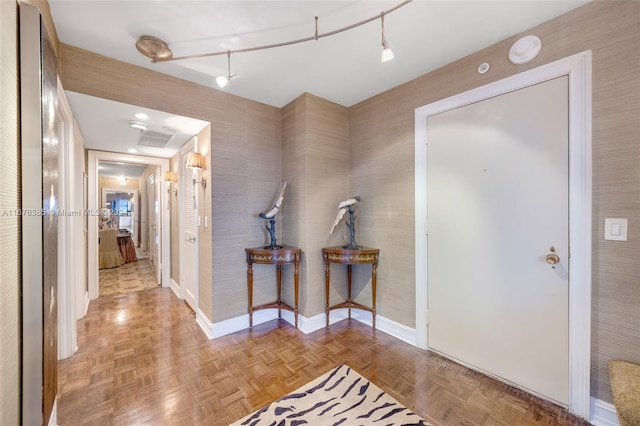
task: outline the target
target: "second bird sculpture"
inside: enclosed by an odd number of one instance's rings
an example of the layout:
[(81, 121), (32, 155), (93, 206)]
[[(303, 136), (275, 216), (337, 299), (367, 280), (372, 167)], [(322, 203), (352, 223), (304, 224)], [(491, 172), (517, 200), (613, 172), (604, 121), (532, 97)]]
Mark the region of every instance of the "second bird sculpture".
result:
[(271, 242), (269, 246), (263, 248), (268, 249), (274, 250), (283, 248), (283, 246), (276, 244), (275, 229), (275, 215), (279, 212), (281, 207), (284, 200), (285, 192), (288, 183), (285, 182), (273, 207), (267, 211), (262, 213), (259, 213), (259, 217), (268, 220), (270, 225), (265, 225), (265, 226), (269, 233)]
[(347, 211), (349, 214), (349, 220), (346, 224), (349, 230), (350, 236), (350, 243), (342, 248), (357, 250), (363, 248), (355, 243), (355, 221), (354, 208), (361, 200), (360, 196), (355, 196), (355, 197), (345, 200), (339, 203), (338, 208), (338, 212), (335, 220), (330, 232), (332, 234), (335, 228), (342, 219)]

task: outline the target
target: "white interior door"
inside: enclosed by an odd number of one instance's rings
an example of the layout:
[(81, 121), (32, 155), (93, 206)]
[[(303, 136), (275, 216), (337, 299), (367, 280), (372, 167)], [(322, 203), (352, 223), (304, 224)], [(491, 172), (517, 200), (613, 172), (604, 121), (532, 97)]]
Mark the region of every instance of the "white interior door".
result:
[(184, 299), (191, 307), (195, 311), (197, 308), (197, 285), (199, 277), (198, 272), (198, 246), (197, 217), (198, 211), (196, 207), (198, 200), (198, 192), (194, 186), (191, 179), (193, 170), (186, 168), (186, 164), (187, 154), (194, 151), (195, 140), (192, 139), (181, 148), (181, 154), (180, 158), (181, 164), (182, 188), (181, 192), (182, 196), (181, 204), (182, 204), (183, 219), (181, 223), (181, 272), (180, 276), (182, 295)]
[[(569, 397), (568, 348), (568, 90), (567, 76), (552, 80), (429, 117), (427, 125), (428, 311), (428, 345), (431, 349), (540, 395), (566, 405)], [(554, 249), (561, 261), (552, 267), (545, 259)]]

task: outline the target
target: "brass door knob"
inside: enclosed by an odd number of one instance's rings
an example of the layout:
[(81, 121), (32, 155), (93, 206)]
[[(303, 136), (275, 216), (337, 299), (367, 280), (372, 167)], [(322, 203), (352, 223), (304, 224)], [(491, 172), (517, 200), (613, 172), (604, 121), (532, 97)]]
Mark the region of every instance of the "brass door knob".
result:
[(554, 265), (558, 263), (560, 260), (559, 256), (557, 254), (551, 253), (546, 256), (546, 260), (550, 265)]
[(546, 262), (552, 265), (559, 263), (560, 259), (558, 255), (554, 252), (556, 252), (555, 248), (552, 245), (550, 248), (551, 253), (547, 254), (546, 257)]

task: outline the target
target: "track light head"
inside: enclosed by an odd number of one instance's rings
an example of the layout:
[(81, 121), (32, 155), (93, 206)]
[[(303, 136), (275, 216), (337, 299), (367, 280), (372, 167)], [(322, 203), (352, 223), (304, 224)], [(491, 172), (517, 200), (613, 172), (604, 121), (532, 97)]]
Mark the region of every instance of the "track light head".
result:
[(381, 62), (387, 62), (394, 59), (394, 54), (392, 50), (390, 48), (388, 44), (385, 39), (382, 45), (383, 51), (382, 49), (381, 58)]
[(237, 74), (231, 75), (230, 72), (230, 57), (231, 53), (229, 49), (227, 52), (228, 72), (226, 76), (222, 75), (218, 75), (216, 78), (216, 82), (220, 88), (224, 88), (228, 83), (231, 79), (237, 76)]
[(382, 42), (381, 43), (382, 49), (381, 58), (381, 62), (387, 62), (394, 59), (394, 55), (387, 42), (385, 36), (384, 19), (385, 13), (382, 11), (380, 16), (381, 22), (381, 38)]
[(220, 75), (216, 77), (216, 82), (220, 88), (224, 88), (228, 83), (228, 81), (231, 79), (227, 76)]

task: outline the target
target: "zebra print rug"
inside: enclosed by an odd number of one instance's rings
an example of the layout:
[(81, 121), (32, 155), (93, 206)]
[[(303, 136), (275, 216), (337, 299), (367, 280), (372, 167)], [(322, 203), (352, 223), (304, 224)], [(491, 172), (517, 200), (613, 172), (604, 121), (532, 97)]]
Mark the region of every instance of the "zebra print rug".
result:
[(345, 364), (342, 365), (265, 407), (235, 422), (230, 426), (259, 426), (263, 425), (284, 426), (310, 425), (314, 426), (333, 425), (353, 426), (362, 425), (430, 425)]

